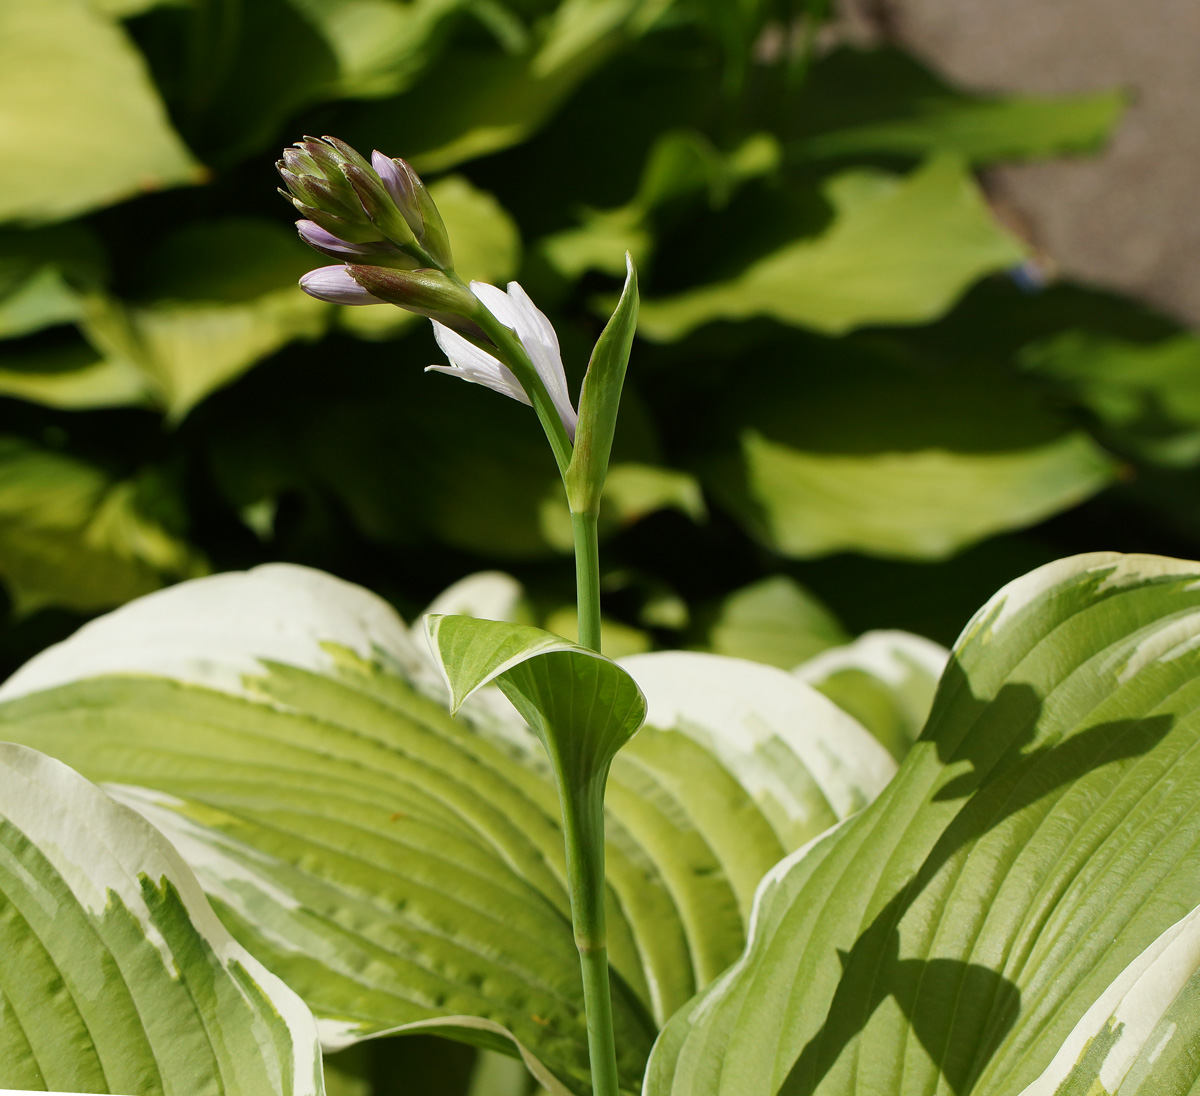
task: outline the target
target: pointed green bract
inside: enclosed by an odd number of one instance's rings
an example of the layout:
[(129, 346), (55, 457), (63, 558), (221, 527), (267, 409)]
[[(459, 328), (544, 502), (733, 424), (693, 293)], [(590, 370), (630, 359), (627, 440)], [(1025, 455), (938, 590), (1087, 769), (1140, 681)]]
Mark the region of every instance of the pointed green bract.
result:
[(494, 680), (544, 743), (556, 768), (568, 779), (584, 782), (604, 772), (619, 749), (635, 734), (645, 717), (646, 705), (643, 694), (627, 671), (597, 653), (535, 627), (463, 616), (432, 616), (426, 619), (429, 638), (450, 686), (452, 710), (457, 710), (470, 694)]
[(625, 375), (638, 317), (639, 299), (637, 276), (631, 255), (627, 252), (625, 285), (617, 306), (595, 345), (580, 394), (578, 423), (573, 454), (566, 478), (568, 497), (573, 512), (597, 511), (607, 472)]
[(1096, 553), (1048, 565), (1002, 589), (975, 617), (954, 649), (925, 730), (883, 794), (861, 814), (777, 865), (758, 888), (749, 946), (729, 972), (670, 1021), (651, 1058), (646, 1093), (678, 1096), (913, 1096), (937, 1092), (968, 1096), (1107, 1096), (1192, 1091), (1200, 1070), (1190, 1045), (1200, 953), (1195, 926), (1200, 899), (1200, 603), (1200, 563)]
[[(511, 1052), (513, 1039), (573, 1092), (586, 1091), (587, 1072), (578, 959), (570, 925), (558, 796), (541, 746), (504, 698), (483, 689), (450, 718), (444, 687), (421, 634), (411, 634), (385, 602), (361, 589), (306, 568), (277, 565), (180, 584), (103, 617), (21, 669), (0, 691), (0, 735), (48, 751), (101, 781), (163, 831), (191, 864), (222, 919), (251, 952), (300, 994), (318, 1016), (324, 1042), (331, 1049), (392, 1030), (431, 1030)], [(779, 858), (876, 797), (895, 769), (888, 756), (853, 719), (784, 671), (718, 656), (683, 652), (637, 656), (627, 666), (650, 702), (650, 721), (614, 759), (607, 790), (608, 938), (622, 1084), (636, 1089), (657, 1027), (736, 958), (743, 945), (754, 886)], [(438, 602), (503, 614), (520, 600), (512, 584), (491, 576)]]
[(238, 946), (213, 914), (192, 872), (158, 831), (63, 764), (23, 746), (0, 743), (0, 1087), (22, 1089), (152, 1094), (217, 1091), (233, 1096), (323, 1096), (316, 1023), (300, 999)]

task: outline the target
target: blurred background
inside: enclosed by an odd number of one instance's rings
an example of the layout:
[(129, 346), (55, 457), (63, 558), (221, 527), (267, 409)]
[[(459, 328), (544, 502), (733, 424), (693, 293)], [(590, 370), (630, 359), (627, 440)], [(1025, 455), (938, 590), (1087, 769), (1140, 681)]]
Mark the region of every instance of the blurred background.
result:
[[(384, 594), (410, 619), (451, 582), (476, 570), (505, 569), (526, 586), (530, 619), (569, 635), (574, 627), (571, 535), (552, 460), (529, 409), (421, 369), (441, 359), (426, 322), (389, 307), (346, 309), (306, 298), (295, 279), (325, 261), (298, 242), (273, 169), (282, 147), (311, 132), (409, 158), (429, 182), (450, 229), (460, 274), (500, 284), (517, 277), (557, 326), (573, 387), (618, 290), (627, 247), (640, 265), (643, 303), (604, 515), (602, 551), (609, 654), (666, 646), (710, 649), (789, 667), (868, 628), (905, 628), (947, 644), (999, 585), (1054, 557), (1100, 549), (1200, 556), (1200, 220), (1193, 203), (1200, 186), (1200, 8), (1179, 0), (843, 0), (8, 0), (0, 1), (0, 675), (104, 610), (186, 577), (284, 559), (325, 569)], [(463, 1090), (474, 1055), (414, 1039), (333, 1058), (331, 1090), (359, 1094), (397, 1067), (419, 1092)], [(474, 1073), (477, 1094), (505, 1089), (507, 1061), (487, 1059)]]
[(667, 646), (710, 648), (788, 666), (869, 627), (903, 627), (947, 643), (998, 585), (1050, 558), (1097, 548), (1200, 555), (1200, 344), (1188, 328), (1200, 315), (1196, 60), (1200, 14), (1181, 0), (1153, 0), (1136, 11), (1108, 0), (517, 0), (0, 0), (0, 538), (3, 673), (93, 615), (171, 581), (274, 559), (310, 564), (372, 587), (410, 617), (457, 577), (482, 569), (506, 569), (526, 584), (532, 618), (568, 634), (573, 627), (570, 537), (551, 459), (527, 408), (421, 370), (441, 358), (426, 323), (390, 307), (346, 309), (305, 298), (294, 282), (321, 259), (298, 242), (272, 166), (283, 145), (313, 132), (410, 158), (431, 184), (451, 230), (460, 273), (499, 284), (517, 277), (557, 325), (574, 384), (615, 295), (626, 247), (640, 262), (644, 301), (604, 520), (604, 587), (612, 652)]

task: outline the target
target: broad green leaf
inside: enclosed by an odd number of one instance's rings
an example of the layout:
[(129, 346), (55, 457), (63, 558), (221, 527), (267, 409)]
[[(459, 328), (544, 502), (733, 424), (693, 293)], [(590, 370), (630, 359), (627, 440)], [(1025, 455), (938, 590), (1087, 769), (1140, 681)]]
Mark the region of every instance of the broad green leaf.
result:
[(743, 437), (742, 453), (751, 497), (762, 501), (764, 516), (757, 530), (761, 538), (786, 556), (805, 557), (852, 549), (890, 557), (940, 559), (952, 554), (962, 546), (1003, 530), (1027, 526), (1084, 501), (1111, 481), (1116, 466), (1087, 436), (1077, 432), (1035, 447), (999, 453), (957, 453), (932, 450), (861, 455), (804, 452), (749, 431)]
[(318, 30), (334, 54), (338, 75), (335, 86), (325, 91), (328, 96), (362, 98), (392, 95), (406, 87), (426, 65), (433, 38), (447, 18), (466, 7), (466, 0), (289, 0)]
[(1000, 98), (972, 97), (950, 88), (910, 56), (899, 51), (840, 49), (814, 65), (804, 91), (804, 108), (797, 121), (805, 134), (788, 146), (789, 155), (802, 158), (884, 155), (922, 157), (937, 152), (953, 152), (974, 163), (1027, 159), (1096, 151), (1116, 128), (1129, 101), (1120, 89), (1061, 97), (1020, 96)]
[(780, 158), (779, 144), (771, 134), (761, 133), (750, 136), (728, 155), (722, 155), (703, 134), (695, 130), (672, 130), (660, 136), (650, 150), (634, 197), (623, 206), (604, 210), (584, 209), (581, 214), (582, 225), (552, 234), (539, 242), (539, 250), (563, 277), (573, 280), (592, 268), (619, 278), (625, 273), (624, 254), (629, 251), (639, 264), (649, 259), (654, 245), (653, 214), (664, 206), (702, 195), (711, 208), (723, 206), (741, 183), (776, 169)]
[(172, 420), (179, 420), (213, 391), (227, 384), (256, 363), (296, 339), (315, 339), (326, 331), (333, 309), (298, 290), (295, 279), (318, 263), (285, 224), (253, 218), (232, 218), (200, 222), (180, 229), (160, 243), (144, 260), (140, 280), (153, 297), (128, 303), (101, 299), (91, 301), (81, 327), (112, 370), (141, 373), (153, 399)]
[[(517, 273), (521, 257), (521, 240), (517, 225), (492, 194), (475, 187), (462, 176), (452, 175), (430, 184), (429, 191), (443, 218), (452, 244), (456, 271), (464, 281), (478, 280), (491, 284), (503, 284)], [(338, 309), (339, 324), (359, 337), (370, 339), (387, 338), (422, 324), (422, 317), (395, 307), (373, 307), (349, 307)]]
[(659, 510), (674, 509), (698, 523), (707, 518), (707, 509), (701, 488), (694, 476), (680, 470), (654, 465), (625, 461), (610, 466), (601, 503), (601, 526), (609, 519), (621, 527), (626, 527)]
[[(437, 1030), (496, 1049), (518, 1040), (541, 1075), (584, 1093), (588, 1079), (578, 961), (569, 921), (558, 799), (541, 747), (498, 692), (484, 688), (450, 718), (440, 677), (420, 635), (414, 638), (384, 602), (349, 584), (303, 568), (279, 565), (177, 585), (102, 618), (23, 668), (0, 691), (4, 736), (50, 751), (97, 779), (115, 783), (123, 800), (149, 816), (190, 861), (233, 934), (310, 1003), (329, 1048), (392, 1029)], [(872, 799), (889, 780), (894, 763), (853, 719), (783, 671), (708, 654), (640, 655), (627, 666), (650, 702), (650, 720), (613, 762), (608, 791), (608, 921), (618, 1042), (625, 1086), (635, 1089), (656, 1027), (739, 954), (755, 883), (781, 856)]]
[(16, 437), (0, 438), (0, 573), (18, 612), (25, 613), (49, 604), (88, 613), (118, 605), (177, 579), (191, 577), (206, 570), (202, 558), (160, 522), (153, 510), (153, 480), (115, 480), (99, 468), (62, 453), (38, 448)]
[(847, 711), (874, 735), (897, 760), (902, 760), (922, 730), (931, 709), (936, 686), (946, 666), (949, 651), (930, 640), (904, 631), (869, 631), (848, 645), (827, 649), (794, 668), (794, 674)]
[(1145, 460), (1172, 467), (1189, 467), (1200, 461), (1200, 340), (1187, 333), (1155, 342), (1138, 343), (1077, 330), (1026, 346), (1019, 355), (1021, 366), (1055, 384), (1097, 418), (1106, 437)]
[(153, 404), (152, 388), (146, 375), (125, 357), (106, 358), (82, 343), (68, 347), (12, 354), (0, 353), (0, 394), (51, 407), (74, 410), (110, 407), (149, 406)]
[(859, 815), (780, 863), (758, 888), (750, 945), (726, 975), (674, 1017), (656, 1046), (644, 1090), (649, 1094), (893, 1096), (938, 1092), (991, 1096), (1190, 1092), (1200, 1078), (1194, 1038), (1200, 872), (1200, 749), (1200, 563), (1100, 553), (1052, 563), (1006, 586), (977, 614), (956, 644), (925, 731), (884, 793)]
[(81, 225), (71, 224), (28, 230), (9, 230), (0, 232), (0, 339), (20, 337), (53, 326), (74, 322), (82, 316), (81, 294), (87, 290), (96, 288), (104, 281), (105, 267), (103, 254), (97, 238)]
[(0, 181), (0, 220), (40, 221), (59, 220), (148, 191), (201, 181), (202, 171), (172, 128), (142, 59), (120, 26), (81, 0), (0, 1), (0, 139), (8, 148), (21, 148), (21, 167), (6, 171)]
[(661, 341), (676, 340), (700, 325), (721, 319), (744, 320), (758, 315), (836, 335), (869, 324), (914, 324), (932, 320), (948, 310), (966, 288), (981, 276), (1016, 265), (1023, 257), (1022, 247), (995, 222), (970, 174), (956, 157), (941, 155), (903, 178), (858, 169), (832, 177), (825, 190), (834, 218), (819, 236), (792, 241), (752, 263), (734, 279), (688, 290), (673, 297), (643, 301), (639, 331), (646, 338)]
[[(1091, 496), (1114, 479), (1118, 465), (1090, 437), (1047, 408), (1038, 390), (1004, 372), (977, 365), (970, 370), (941, 368), (895, 355), (856, 351), (828, 345), (816, 348), (811, 362), (762, 361), (741, 369), (721, 412), (738, 438), (738, 453), (710, 459), (707, 485), (759, 541), (786, 556), (807, 557), (848, 550), (895, 558), (939, 559), (994, 533), (1035, 523)], [(982, 407), (989, 408), (986, 422), (977, 418)]]
[(626, 252), (626, 279), (622, 294), (610, 318), (594, 346), (579, 396), (579, 420), (570, 463), (565, 478), (567, 493), (573, 512), (598, 513), (607, 475), (625, 376), (637, 322), (639, 298), (637, 276), (632, 257)]
[(313, 1016), (296, 995), (237, 944), (216, 918), (191, 870), (158, 831), (63, 764), (26, 747), (4, 743), (0, 745), (0, 1069), (0, 1084), (9, 1089), (151, 1094), (212, 1091), (238, 1096), (322, 1096), (321, 1058)]
[(786, 669), (791, 669), (822, 651), (846, 643), (849, 637), (829, 609), (810, 593), (786, 575), (768, 577), (725, 597), (709, 630), (709, 645), (715, 653), (756, 661)]
[(807, 158), (872, 155), (905, 155), (921, 158), (933, 151), (951, 151), (975, 163), (1036, 158), (1066, 152), (1089, 152), (1100, 146), (1120, 121), (1128, 103), (1124, 92), (1110, 91), (1065, 98), (1027, 97), (970, 101), (929, 101), (918, 104), (911, 116), (829, 133), (802, 141), (795, 151)]
[(59, 269), (49, 264), (40, 268), (14, 291), (0, 298), (0, 338), (15, 338), (53, 326), (72, 322), (81, 317), (79, 294), (67, 283)]
[(627, 41), (642, 35), (672, 0), (563, 0), (538, 27), (535, 42), (522, 54), (509, 54), (464, 43), (451, 51), (406, 94), (359, 110), (346, 134), (351, 143), (396, 145), (423, 172), (437, 172), (517, 144), (535, 132), (576, 88)]

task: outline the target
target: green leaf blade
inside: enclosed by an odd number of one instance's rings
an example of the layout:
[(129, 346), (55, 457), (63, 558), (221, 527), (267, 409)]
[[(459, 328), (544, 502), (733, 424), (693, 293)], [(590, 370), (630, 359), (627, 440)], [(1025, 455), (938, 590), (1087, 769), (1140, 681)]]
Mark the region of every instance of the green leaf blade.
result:
[(233, 942), (211, 911), (192, 873), (157, 831), (65, 766), (22, 746), (0, 743), (0, 934), (5, 946), (0, 975), (4, 1022), (0, 1026), (0, 1083), (38, 1089), (114, 1092), (172, 1091), (208, 1086), (232, 1093), (275, 1093), (281, 1096), (321, 1096), (320, 1055), (312, 1015), (290, 991)]
[[(727, 976), (669, 1026), (651, 1062), (648, 1093), (724, 1093), (904, 1094), (947, 1089), (971, 1096), (1017, 1096), (1041, 1076), (1061, 1049), (1072, 1068), (1086, 1038), (1101, 1037), (1131, 971), (1149, 970), (1155, 942), (1173, 927), (1191, 923), (1200, 894), (1194, 801), (1200, 782), (1195, 756), (1200, 563), (1098, 554), (1051, 564), (1003, 589), (967, 628), (941, 684), (929, 725), (890, 786), (861, 815), (780, 864), (759, 889), (752, 943)], [(1127, 1005), (1143, 1022), (1140, 1036), (1094, 1044), (1105, 1092), (1113, 1092), (1139, 1055), (1144, 1066), (1154, 1054), (1148, 1040), (1200, 963), (1198, 954), (1168, 979), (1149, 975), (1141, 1004)], [(1028, 1093), (1057, 1093), (1057, 1080)]]
[[(312, 1006), (330, 1048), (393, 1030), (441, 1032), (489, 1047), (517, 1044), (545, 1086), (585, 1092), (587, 1069), (578, 958), (572, 937), (558, 796), (542, 748), (506, 699), (482, 688), (449, 717), (445, 686), (420, 634), (410, 632), (385, 603), (357, 587), (303, 568), (278, 565), (178, 585), (112, 613), (30, 664), (3, 687), (2, 734), (67, 758), (150, 819), (186, 856), (231, 932)], [(638, 656), (611, 678), (628, 673), (650, 700), (653, 720), (616, 755), (609, 778), (606, 917), (623, 1085), (638, 1086), (655, 1029), (738, 955), (755, 883), (779, 856), (873, 798), (895, 769), (885, 753), (849, 716), (783, 671), (718, 656), (684, 653)], [(481, 601), (513, 603), (513, 585), (490, 576)]]
[(946, 312), (970, 284), (984, 275), (1017, 265), (1025, 255), (1021, 246), (995, 223), (978, 189), (958, 157), (940, 155), (901, 180), (869, 172), (852, 171), (833, 177), (827, 189), (836, 213), (832, 225), (819, 237), (794, 241), (754, 262), (732, 280), (686, 291), (674, 297), (643, 301), (639, 332), (654, 341), (674, 341), (714, 319), (745, 320), (759, 315), (836, 336), (867, 324), (913, 324), (926, 322)]
[(120, 26), (80, 0), (43, 0), (35, 5), (6, 2), (0, 9), (0, 134), (9, 146), (23, 149), (21, 169), (7, 172), (0, 186), (0, 220), (56, 221), (153, 189), (201, 181), (202, 171), (170, 124), (143, 60)]

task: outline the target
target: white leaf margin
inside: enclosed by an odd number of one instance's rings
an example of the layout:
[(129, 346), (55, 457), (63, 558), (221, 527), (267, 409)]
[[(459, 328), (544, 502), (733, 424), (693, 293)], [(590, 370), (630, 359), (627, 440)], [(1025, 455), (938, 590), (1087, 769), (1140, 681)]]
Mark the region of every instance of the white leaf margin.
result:
[[(1041, 1076), (1023, 1090), (1020, 1096), (1054, 1096), (1066, 1082), (1092, 1081), (1087, 1091), (1102, 1096), (1115, 1093), (1142, 1053), (1161, 1020), (1190, 979), (1200, 970), (1200, 906), (1172, 925), (1126, 967), (1084, 1014)], [(1094, 1073), (1086, 1077), (1075, 1076), (1092, 1041), (1109, 1032), (1114, 1040)], [(1153, 1062), (1177, 1033), (1170, 1029), (1149, 1055)]]
[[(140, 880), (144, 876), (157, 883), (165, 880), (172, 884), (193, 926), (225, 969), (238, 964), (268, 1000), (291, 1035), (293, 1096), (323, 1096), (320, 1045), (315, 1018), (299, 996), (238, 944), (216, 917), (195, 875), (169, 841), (151, 824), (65, 764), (23, 745), (0, 742), (0, 812), (48, 861), (86, 911), (95, 916), (103, 915), (112, 892), (136, 919), (162, 959), (165, 978), (177, 977), (174, 957), (154, 922), (143, 898)], [(251, 999), (235, 977), (230, 979), (245, 1001)], [(57, 809), (47, 809), (47, 800), (56, 803)]]

